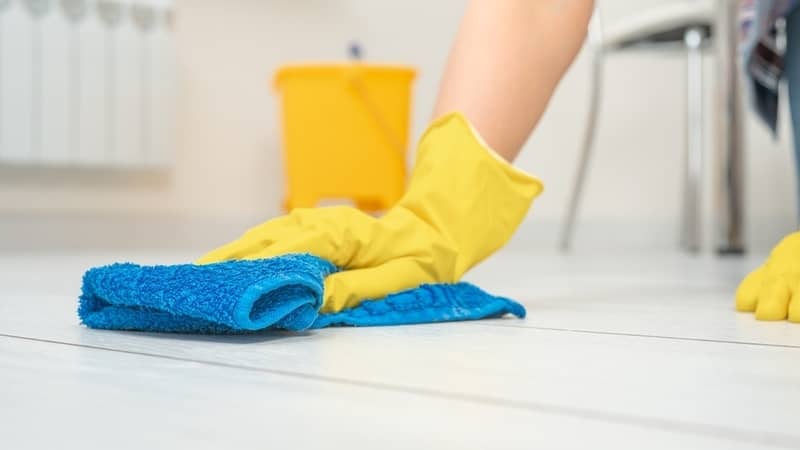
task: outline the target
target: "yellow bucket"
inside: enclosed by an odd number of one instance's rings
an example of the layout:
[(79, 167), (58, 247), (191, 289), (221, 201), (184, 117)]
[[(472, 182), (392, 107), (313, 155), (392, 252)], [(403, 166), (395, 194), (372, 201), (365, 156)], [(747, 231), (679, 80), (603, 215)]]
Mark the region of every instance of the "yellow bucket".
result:
[(314, 207), (323, 199), (351, 199), (358, 208), (367, 211), (387, 210), (400, 198), (404, 190), (406, 174), (406, 150), (408, 142), (412, 83), (416, 73), (414, 69), (408, 67), (344, 63), (325, 65), (297, 65), (282, 67), (275, 73), (274, 84), (280, 96), (287, 187), (284, 207), (288, 210), (298, 207)]

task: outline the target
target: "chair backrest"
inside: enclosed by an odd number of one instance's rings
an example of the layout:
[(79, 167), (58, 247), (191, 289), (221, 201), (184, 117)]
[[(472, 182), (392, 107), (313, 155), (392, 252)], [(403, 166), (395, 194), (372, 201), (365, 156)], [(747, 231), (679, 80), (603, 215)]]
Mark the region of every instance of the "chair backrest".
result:
[(615, 50), (642, 43), (649, 43), (682, 42), (684, 31), (689, 28), (698, 26), (705, 29), (710, 29), (715, 21), (715, 2), (711, 0), (679, 0), (665, 3), (633, 13), (606, 26), (602, 44), (605, 50)]

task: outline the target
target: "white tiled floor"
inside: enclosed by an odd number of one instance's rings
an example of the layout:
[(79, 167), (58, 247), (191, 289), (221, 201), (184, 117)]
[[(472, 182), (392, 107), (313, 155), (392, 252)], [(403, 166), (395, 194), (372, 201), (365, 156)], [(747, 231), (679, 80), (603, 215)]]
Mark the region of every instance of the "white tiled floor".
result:
[[(275, 333), (243, 337), (206, 337), (94, 331), (78, 326), (74, 307), (83, 269), (120, 259), (120, 254), (23, 254), (0, 256), (0, 448), (333, 448), (679, 448), (683, 449), (800, 448), (800, 324), (762, 323), (732, 309), (732, 296), (738, 279), (757, 262), (753, 259), (693, 258), (681, 255), (525, 255), (505, 252), (475, 270), (468, 279), (493, 292), (517, 298), (528, 307), (529, 318), (404, 327), (323, 330), (301, 334)], [(144, 253), (126, 258), (144, 263), (188, 261), (192, 255)]]

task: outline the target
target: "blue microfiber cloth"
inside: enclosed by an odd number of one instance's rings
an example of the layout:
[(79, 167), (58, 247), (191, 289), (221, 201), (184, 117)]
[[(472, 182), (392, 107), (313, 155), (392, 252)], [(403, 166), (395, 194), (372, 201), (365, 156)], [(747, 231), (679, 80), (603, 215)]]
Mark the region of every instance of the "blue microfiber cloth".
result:
[(90, 328), (168, 332), (216, 334), (242, 333), (268, 329), (303, 330), (338, 325), (361, 326), (393, 325), (478, 319), (502, 316), (508, 312), (521, 318), (525, 316), (525, 307), (509, 299), (493, 296), (468, 283), (423, 285), (417, 288), (390, 295), (383, 299), (366, 301), (354, 308), (331, 314), (318, 313), (322, 303), (324, 278), (338, 269), (331, 263), (311, 255), (287, 255), (270, 259), (230, 261), (206, 265), (185, 264), (166, 266), (142, 266), (130, 263), (118, 263), (88, 270), (84, 275), (78, 313), (82, 322)]

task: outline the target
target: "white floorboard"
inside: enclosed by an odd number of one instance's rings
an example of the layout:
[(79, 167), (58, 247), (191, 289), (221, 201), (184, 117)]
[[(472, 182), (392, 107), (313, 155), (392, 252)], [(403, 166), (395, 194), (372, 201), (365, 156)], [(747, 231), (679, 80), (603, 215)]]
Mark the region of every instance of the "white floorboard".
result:
[(0, 423), (4, 424), (0, 442), (4, 448), (21, 450), (56, 448), (138, 449), (203, 448), (337, 448), (374, 449), (441, 448), (566, 449), (594, 447), (611, 448), (756, 449), (770, 442), (765, 440), (739, 441), (726, 437), (708, 436), (704, 430), (668, 431), (593, 418), (574, 417), (491, 404), (439, 398), (412, 393), (344, 385), (173, 360), (14, 339), (0, 338)]
[[(727, 448), (800, 447), (800, 324), (758, 322), (733, 310), (731, 296), (739, 277), (755, 265), (756, 260), (692, 258), (681, 255), (500, 255), (468, 276), (487, 290), (520, 299), (528, 307), (529, 318), (404, 327), (323, 330), (300, 334), (278, 333), (241, 337), (202, 337), (95, 331), (78, 326), (75, 309), (81, 274), (87, 267), (120, 259), (120, 254), (35, 254), (0, 256), (0, 335), (0, 424), (13, 424), (12, 442), (25, 444), (28, 428), (57, 429), (89, 448), (99, 447), (104, 433), (113, 438), (118, 414), (149, 429), (155, 441), (211, 447), (217, 436), (230, 436), (230, 443), (284, 442), (296, 433), (300, 448), (350, 442), (352, 448), (422, 445), (439, 448), (521, 448), (536, 444), (549, 448)], [(185, 261), (194, 255), (144, 253), (125, 258), (145, 263)], [(87, 426), (83, 419), (103, 429), (91, 438), (68, 430)], [(371, 430), (343, 430), (339, 423), (366, 422)], [(238, 407), (235, 416), (219, 416), (219, 409)], [(168, 420), (155, 420), (148, 412), (166, 415)], [(275, 440), (260, 440), (271, 429)], [(60, 397), (64, 406), (48, 409)], [(148, 434), (132, 441), (145, 445)], [(102, 414), (111, 404), (116, 413)], [(122, 401), (130, 412), (119, 412)]]

